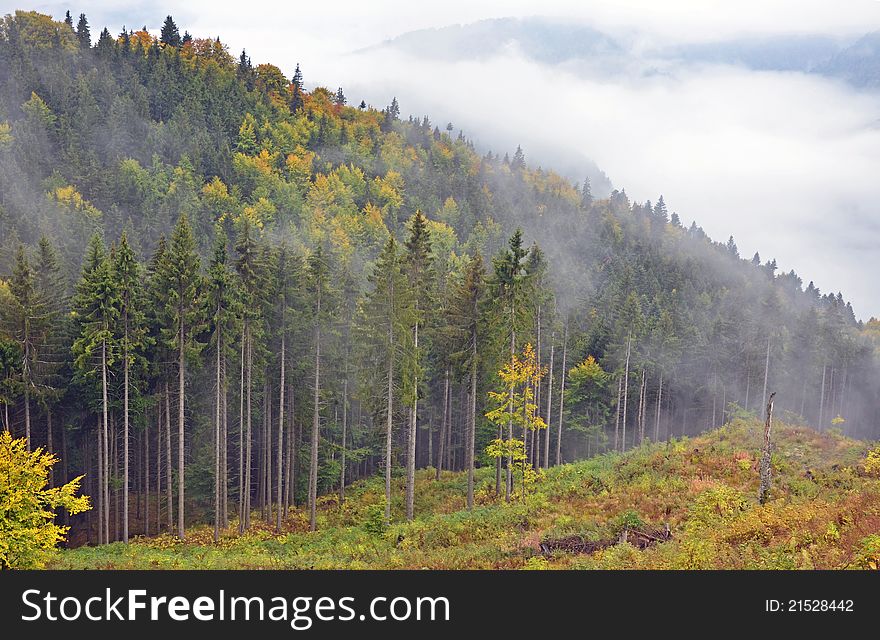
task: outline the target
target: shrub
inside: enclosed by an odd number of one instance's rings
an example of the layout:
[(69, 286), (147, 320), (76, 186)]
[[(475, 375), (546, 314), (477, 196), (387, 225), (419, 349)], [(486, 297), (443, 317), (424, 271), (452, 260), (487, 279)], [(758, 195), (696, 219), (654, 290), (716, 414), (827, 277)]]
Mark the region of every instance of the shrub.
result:
[(72, 514), (90, 509), (89, 498), (85, 496), (76, 496), (83, 475), (60, 487), (47, 488), (48, 472), (58, 459), (40, 448), (32, 452), (27, 451), (25, 439), (13, 439), (9, 432), (1, 432), (0, 437), (0, 569), (26, 569), (42, 567), (56, 545), (65, 539), (69, 527), (54, 524), (54, 509), (64, 507)]

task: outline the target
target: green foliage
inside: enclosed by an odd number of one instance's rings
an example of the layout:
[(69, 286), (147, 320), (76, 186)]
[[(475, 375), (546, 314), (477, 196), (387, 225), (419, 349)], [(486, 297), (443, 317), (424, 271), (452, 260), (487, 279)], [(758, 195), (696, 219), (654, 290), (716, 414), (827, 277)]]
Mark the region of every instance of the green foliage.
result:
[(49, 471), (58, 459), (40, 448), (29, 453), (25, 439), (14, 439), (7, 430), (0, 433), (0, 569), (31, 569), (43, 567), (58, 543), (65, 540), (69, 527), (55, 524), (55, 509), (64, 508), (72, 515), (90, 509), (89, 496), (77, 496), (83, 475), (62, 486), (51, 488), (47, 487)]

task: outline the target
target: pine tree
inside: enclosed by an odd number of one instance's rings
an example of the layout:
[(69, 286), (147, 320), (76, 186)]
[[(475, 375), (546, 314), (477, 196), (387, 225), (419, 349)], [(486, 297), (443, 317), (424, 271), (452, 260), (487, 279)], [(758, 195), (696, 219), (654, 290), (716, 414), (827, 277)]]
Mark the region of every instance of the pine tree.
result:
[(358, 327), (362, 352), (364, 387), (374, 390), (370, 397), (381, 398), (383, 406), (375, 406), (376, 415), (383, 416), (385, 423), (384, 454), (385, 474), (385, 522), (391, 523), (391, 489), (393, 429), (395, 406), (395, 399), (406, 379), (401, 380), (401, 373), (411, 369), (413, 350), (412, 340), (413, 336), (412, 328), (417, 319), (414, 296), (403, 268), (403, 260), (397, 244), (392, 235), (382, 250), (368, 279), (372, 289), (367, 295), (360, 309)]
[(45, 327), (45, 308), (39, 298), (33, 269), (22, 245), (19, 245), (16, 253), (14, 269), (9, 284), (9, 289), (12, 295), (12, 303), (4, 314), (10, 334), (14, 337), (18, 345), (20, 355), (19, 384), (24, 400), (25, 437), (27, 450), (31, 450), (31, 404), (35, 389), (35, 374), (37, 347)]
[(179, 47), (181, 44), (181, 39), (179, 30), (172, 17), (169, 14), (166, 18), (161, 29), (160, 36), (160, 42), (171, 47)]
[(181, 539), (185, 539), (185, 466), (184, 462), (185, 442), (185, 387), (187, 359), (196, 355), (201, 345), (195, 339), (199, 325), (199, 298), (201, 291), (200, 262), (195, 246), (195, 240), (186, 215), (181, 214), (158, 268), (156, 276), (160, 290), (166, 294), (162, 308), (162, 337), (168, 349), (176, 349), (178, 377), (178, 453), (177, 460), (178, 482), (178, 505), (177, 534)]
[(123, 367), (123, 459), (123, 542), (128, 544), (129, 534), (129, 444), (131, 369), (134, 363), (141, 360), (140, 350), (143, 346), (146, 335), (145, 316), (143, 312), (143, 294), (141, 280), (141, 268), (128, 242), (127, 234), (123, 232), (119, 245), (114, 252), (113, 268), (119, 295), (119, 328), (117, 332), (120, 343), (119, 349)]
[[(509, 357), (513, 360), (517, 351), (517, 333), (526, 323), (526, 282), (525, 259), (528, 253), (523, 247), (522, 231), (518, 228), (508, 242), (508, 248), (493, 259), (494, 273), (487, 283), (491, 299), (494, 301), (493, 318), (493, 332), (500, 345), (509, 344)], [(507, 473), (505, 489), (505, 500), (510, 501), (513, 478), (512, 457), (507, 457)], [(496, 459), (496, 493), (500, 492), (501, 472), (501, 458)], [(508, 422), (508, 440), (513, 439), (513, 416)], [(503, 438), (500, 425), (498, 439)]]
[(119, 316), (120, 297), (118, 283), (114, 275), (111, 261), (98, 234), (92, 237), (83, 265), (81, 276), (77, 284), (74, 303), (75, 315), (79, 325), (79, 333), (72, 347), (75, 365), (80, 375), (87, 379), (100, 376), (101, 412), (101, 427), (99, 431), (99, 468), (102, 511), (99, 524), (100, 530), (99, 541), (109, 542), (109, 470), (109, 369), (115, 362), (118, 352), (118, 341), (115, 331)]
[(585, 209), (589, 209), (592, 205), (593, 201), (593, 197), (591, 189), (591, 184), (588, 176), (584, 181), (581, 192), (581, 206)]
[(333, 294), (331, 286), (331, 275), (324, 249), (319, 245), (309, 256), (306, 280), (308, 303), (313, 334), (313, 392), (308, 499), (310, 530), (315, 531), (317, 527), (316, 516), (318, 484), (320, 415), (321, 405), (321, 383), (322, 343), (324, 339), (324, 327), (332, 316), (333, 304)]
[(216, 225), (213, 251), (205, 282), (204, 313), (209, 322), (211, 333), (211, 343), (214, 350), (214, 384), (215, 388), (214, 409), (214, 539), (218, 542), (220, 530), (226, 526), (225, 508), (228, 490), (226, 478), (228, 473), (226, 455), (227, 448), (226, 399), (228, 388), (226, 373), (226, 363), (231, 351), (230, 347), (235, 330), (235, 321), (238, 312), (234, 276), (228, 265), (227, 238), (221, 225)]
[(479, 369), (481, 365), (480, 351), (483, 346), (485, 323), (484, 314), (485, 272), (481, 255), (477, 252), (469, 261), (463, 278), (454, 291), (449, 312), (452, 358), (462, 370), (468, 372), (470, 390), (466, 437), (465, 464), (467, 472), (467, 510), (473, 509), (477, 386)]
[(87, 19), (85, 14), (80, 14), (76, 30), (76, 36), (81, 49), (89, 49), (91, 45), (90, 31)]
[(423, 355), (419, 348), (420, 328), (424, 323), (425, 315), (433, 304), (430, 285), (433, 281), (431, 274), (432, 263), (430, 234), (427, 227), (427, 219), (418, 210), (412, 218), (409, 235), (405, 245), (404, 267), (414, 299), (414, 321), (412, 326), (413, 340), (413, 356), (411, 377), (409, 383), (404, 386), (405, 398), (409, 405), (409, 429), (407, 435), (406, 520), (412, 520), (414, 513), (414, 499), (418, 402), (419, 390), (423, 366)]

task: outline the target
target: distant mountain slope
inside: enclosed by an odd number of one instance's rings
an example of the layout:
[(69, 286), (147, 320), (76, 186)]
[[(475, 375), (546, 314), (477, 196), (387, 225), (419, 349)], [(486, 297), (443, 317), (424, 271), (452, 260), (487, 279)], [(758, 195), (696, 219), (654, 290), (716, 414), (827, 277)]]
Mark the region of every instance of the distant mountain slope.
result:
[(796, 34), (767, 37), (750, 37), (689, 44), (673, 45), (637, 50), (631, 37), (617, 38), (587, 25), (564, 22), (551, 18), (532, 17), (483, 20), (474, 23), (408, 32), (370, 48), (399, 50), (411, 55), (452, 61), (487, 57), (513, 51), (542, 64), (555, 65), (579, 62), (572, 69), (602, 75), (610, 75), (624, 68), (642, 67), (645, 73), (655, 72), (657, 63), (676, 61), (692, 64), (714, 64), (737, 65), (760, 71), (794, 71), (838, 78), (860, 88), (880, 88), (880, 32), (870, 33), (856, 40), (817, 34)]

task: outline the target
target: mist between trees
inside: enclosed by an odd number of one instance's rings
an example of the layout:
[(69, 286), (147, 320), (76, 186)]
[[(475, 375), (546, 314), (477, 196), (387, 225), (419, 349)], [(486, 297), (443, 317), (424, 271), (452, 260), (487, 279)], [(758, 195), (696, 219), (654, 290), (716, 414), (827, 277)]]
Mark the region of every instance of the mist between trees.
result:
[[(58, 22), (36, 13), (16, 12), (0, 24), (0, 418), (5, 429), (61, 456), (51, 482), (62, 483), (82, 473), (96, 508), (72, 519), (74, 545), (170, 531), (184, 538), (188, 522), (214, 522), (215, 536), (234, 525), (243, 533), (257, 517), (282, 530), (293, 508), (302, 509), (313, 530), (321, 501), (344, 501), (346, 484), (379, 473), (386, 481), (385, 521), (415, 516), (415, 469), (468, 470), (494, 464), (497, 499), (513, 499), (529, 463), (535, 469), (711, 429), (744, 412), (759, 414), (774, 391), (777, 417), (862, 438), (876, 438), (880, 322), (860, 322), (840, 294), (822, 293), (793, 273), (777, 273), (775, 261), (740, 257), (735, 242), (713, 243), (695, 223), (686, 228), (663, 200), (633, 204), (622, 189), (595, 199), (587, 180), (577, 185), (528, 163), (520, 147), (512, 155), (478, 151), (463, 133), (424, 117), (403, 119), (396, 99), (383, 109), (351, 104), (343, 89), (305, 91), (300, 71), (288, 80), (277, 67), (230, 55), (220, 40), (182, 35), (170, 17), (157, 40), (146, 31), (101, 32), (94, 45), (86, 17)], [(392, 477), (405, 476), (403, 508), (392, 511)], [(496, 403), (508, 395), (507, 420)], [(472, 472), (467, 504), (473, 504)]]

